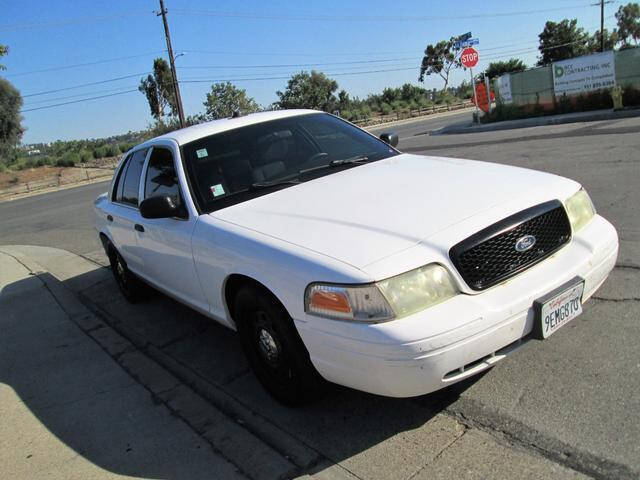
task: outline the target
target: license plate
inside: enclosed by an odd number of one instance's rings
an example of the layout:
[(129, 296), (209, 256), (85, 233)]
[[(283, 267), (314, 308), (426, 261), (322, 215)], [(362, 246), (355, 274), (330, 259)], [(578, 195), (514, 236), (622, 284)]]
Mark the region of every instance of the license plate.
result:
[(584, 279), (577, 277), (576, 278), (534, 302), (535, 319), (534, 336), (540, 339), (546, 339), (560, 328), (582, 313), (582, 296), (584, 288)]

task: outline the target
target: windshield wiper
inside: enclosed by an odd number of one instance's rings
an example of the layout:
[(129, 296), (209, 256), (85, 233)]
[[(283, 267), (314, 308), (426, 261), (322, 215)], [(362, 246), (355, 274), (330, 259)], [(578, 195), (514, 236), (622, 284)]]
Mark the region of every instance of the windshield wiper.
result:
[(298, 179), (291, 179), (289, 180), (280, 180), (269, 182), (256, 182), (251, 184), (248, 189), (249, 191), (253, 191), (271, 188), (273, 187), (285, 185), (295, 185), (301, 183)]
[(326, 164), (321, 165), (301, 170), (297, 173), (302, 174), (314, 171), (323, 169), (336, 167), (344, 165), (366, 163), (370, 161), (368, 156), (364, 155), (359, 155), (345, 159), (332, 160), (332, 161)]

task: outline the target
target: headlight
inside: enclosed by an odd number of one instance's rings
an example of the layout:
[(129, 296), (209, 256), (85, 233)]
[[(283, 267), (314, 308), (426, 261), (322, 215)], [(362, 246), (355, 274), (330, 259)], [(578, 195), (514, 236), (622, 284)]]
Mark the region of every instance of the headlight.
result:
[(582, 189), (565, 201), (565, 206), (572, 228), (573, 232), (576, 232), (586, 225), (594, 216), (596, 212), (589, 196), (585, 190)]
[(329, 318), (372, 323), (381, 322), (410, 315), (434, 305), (454, 296), (458, 291), (448, 271), (440, 265), (431, 264), (373, 284), (360, 286), (320, 284), (311, 284), (307, 289), (305, 296), (305, 311), (311, 314)]
[(316, 283), (307, 287), (305, 298), (305, 311), (312, 314), (328, 318), (373, 323), (385, 321), (394, 318), (394, 313), (378, 288), (373, 284), (359, 286), (333, 285)]
[(442, 302), (456, 295), (458, 291), (448, 271), (443, 267), (437, 264), (431, 264), (382, 281), (377, 284), (385, 297), (389, 302), (397, 317), (407, 316)]

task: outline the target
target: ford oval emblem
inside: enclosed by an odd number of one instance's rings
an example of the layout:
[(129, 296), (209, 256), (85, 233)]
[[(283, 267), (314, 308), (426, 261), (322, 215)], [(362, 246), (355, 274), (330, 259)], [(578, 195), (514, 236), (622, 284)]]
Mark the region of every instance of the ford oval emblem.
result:
[(530, 249), (535, 245), (536, 241), (536, 237), (532, 235), (527, 235), (518, 239), (515, 244), (515, 250), (519, 252), (524, 252)]

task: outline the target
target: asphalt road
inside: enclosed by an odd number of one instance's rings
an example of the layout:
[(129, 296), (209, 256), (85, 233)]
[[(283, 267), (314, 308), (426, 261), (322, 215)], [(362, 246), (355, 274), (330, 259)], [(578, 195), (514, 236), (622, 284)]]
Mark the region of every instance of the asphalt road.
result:
[[(401, 139), (399, 148), (407, 152), (474, 159), (538, 169), (576, 179), (590, 192), (599, 213), (613, 222), (619, 232), (621, 248), (617, 267), (595, 298), (586, 304), (583, 315), (544, 342), (533, 341), (484, 375), (453, 389), (411, 400), (409, 405), (403, 401), (383, 401), (366, 395), (342, 397), (339, 405), (323, 405), (328, 414), (346, 419), (358, 414), (352, 404), (358, 403), (358, 412), (369, 411), (375, 418), (381, 405), (395, 411), (393, 418), (386, 414), (376, 427), (388, 430), (366, 443), (394, 463), (404, 453), (394, 448), (397, 430), (420, 432), (422, 427), (415, 421), (416, 407), (448, 412), (495, 435), (598, 478), (637, 478), (640, 474), (640, 360), (637, 340), (640, 335), (640, 216), (637, 211), (640, 200), (638, 185), (640, 178), (640, 118), (471, 134), (430, 136), (429, 132), (451, 122), (459, 122), (469, 116), (468, 112), (441, 118), (432, 118), (375, 129), (374, 133), (384, 130), (396, 131)], [(106, 182), (0, 204), (0, 244), (26, 244), (51, 246), (90, 256), (101, 250), (92, 227), (92, 200), (106, 188)], [(308, 427), (308, 416), (299, 411), (294, 415), (274, 419), (278, 422), (300, 423), (300, 433)], [(259, 413), (269, 401), (264, 399), (255, 408)], [(428, 442), (429, 432), (423, 432), (421, 441)], [(353, 453), (359, 448), (352, 445), (346, 451)], [(260, 413), (270, 418), (269, 409)], [(375, 430), (373, 425), (359, 426)], [(245, 401), (253, 403), (252, 394)], [(237, 393), (242, 395), (242, 383)]]

